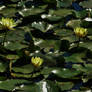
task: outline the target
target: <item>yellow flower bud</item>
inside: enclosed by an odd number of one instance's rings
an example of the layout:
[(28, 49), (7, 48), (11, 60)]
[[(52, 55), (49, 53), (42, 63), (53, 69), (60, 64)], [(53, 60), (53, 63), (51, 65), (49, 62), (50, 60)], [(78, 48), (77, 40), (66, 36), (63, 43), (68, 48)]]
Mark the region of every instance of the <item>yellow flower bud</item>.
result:
[(85, 37), (87, 34), (87, 29), (85, 28), (78, 27), (74, 29), (74, 34), (75, 32), (76, 36), (81, 37)]
[(32, 57), (31, 61), (34, 66), (38, 67), (42, 65), (43, 61), (44, 60), (39, 57)]
[(0, 22), (1, 26), (2, 24), (2, 29), (5, 30), (14, 30), (14, 28), (16, 25), (15, 21), (13, 19), (7, 18), (3, 18), (3, 16)]

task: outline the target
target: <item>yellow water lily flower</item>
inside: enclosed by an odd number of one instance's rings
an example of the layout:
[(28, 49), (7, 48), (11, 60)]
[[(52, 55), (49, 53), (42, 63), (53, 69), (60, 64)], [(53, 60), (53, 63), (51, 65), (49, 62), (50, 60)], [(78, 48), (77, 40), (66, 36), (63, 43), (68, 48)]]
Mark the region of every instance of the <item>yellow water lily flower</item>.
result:
[(38, 67), (42, 65), (43, 61), (44, 60), (39, 57), (32, 57), (31, 61), (34, 66)]
[(78, 27), (74, 29), (74, 34), (75, 32), (76, 36), (81, 37), (85, 37), (87, 34), (88, 33), (86, 28)]
[(3, 16), (0, 22), (1, 26), (2, 24), (2, 29), (5, 30), (14, 30), (14, 28), (16, 25), (15, 21), (11, 18), (5, 18)]

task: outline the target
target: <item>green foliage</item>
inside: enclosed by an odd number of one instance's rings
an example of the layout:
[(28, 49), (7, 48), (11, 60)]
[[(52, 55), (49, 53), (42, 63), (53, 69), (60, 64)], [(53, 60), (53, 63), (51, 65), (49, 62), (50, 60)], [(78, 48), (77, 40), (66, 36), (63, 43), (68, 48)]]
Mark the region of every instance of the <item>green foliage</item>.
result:
[[(2, 90), (2, 92), (88, 92), (86, 91), (91, 92), (92, 86), (92, 14), (91, 10), (92, 6), (92, 1), (90, 0), (1, 0), (0, 3), (0, 90)], [(74, 29), (77, 29), (78, 27), (82, 28), (87, 29), (86, 35), (81, 37), (76, 35), (77, 34), (78, 35), (83, 33), (84, 32), (80, 29), (81, 30), (76, 30), (76, 34), (74, 32)], [(34, 57), (40, 58), (42, 59), (42, 63), (41, 64), (35, 59), (33, 65), (32, 59)], [(9, 20), (2, 21), (1, 18), (5, 18)], [(12, 25), (12, 22), (14, 22), (15, 26)], [(9, 19), (13, 19), (10, 23)], [(38, 65), (39, 65), (39, 67), (35, 67)]]
[(85, 8), (92, 8), (91, 4), (92, 2), (91, 0), (86, 1), (80, 2), (80, 5), (84, 7)]

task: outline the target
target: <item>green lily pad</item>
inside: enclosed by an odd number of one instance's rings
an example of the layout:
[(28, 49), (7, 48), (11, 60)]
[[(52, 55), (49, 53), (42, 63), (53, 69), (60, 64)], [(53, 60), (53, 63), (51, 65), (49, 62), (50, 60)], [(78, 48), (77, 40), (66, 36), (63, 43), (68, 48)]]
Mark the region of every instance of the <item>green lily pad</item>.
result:
[(55, 11), (53, 11), (53, 15), (56, 15), (62, 17), (66, 17), (68, 15), (72, 14), (72, 11), (74, 10), (66, 9), (59, 9)]
[[(26, 74), (24, 73), (29, 73), (33, 72), (34, 68), (31, 64), (27, 64), (29, 65), (25, 65), (20, 67), (14, 67), (11, 69), (15, 72), (19, 72), (22, 73)], [(31, 62), (31, 61), (30, 60), (30, 62)]]
[(90, 41), (85, 41), (87, 42), (80, 43), (79, 46), (84, 47), (92, 51), (92, 42)]
[(65, 8), (70, 6), (71, 4), (72, 6), (72, 0), (63, 0), (65, 1), (61, 0), (62, 1), (58, 0), (57, 1), (57, 7), (64, 7)]
[(19, 43), (20, 42), (12, 42), (6, 46), (4, 47), (7, 49), (12, 50), (10, 51), (18, 50), (28, 47), (27, 45)]
[(57, 82), (57, 83), (61, 89), (62, 91), (69, 90), (75, 85), (71, 82)]
[(14, 90), (17, 86), (16, 85), (18, 84), (22, 84), (28, 81), (26, 80), (14, 79), (10, 79), (12, 80), (0, 81), (0, 89), (10, 91)]
[(13, 6), (8, 6), (1, 10), (0, 13), (6, 17), (11, 17), (15, 16), (16, 11), (17, 13), (17, 8), (16, 10), (15, 5), (11, 5)]
[(59, 88), (58, 87), (54, 82), (50, 81), (43, 81), (39, 82), (35, 84), (31, 83), (33, 84), (25, 85), (25, 86), (21, 88), (22, 92), (59, 92)]
[(75, 11), (73, 12), (75, 17), (77, 18), (81, 18), (79, 19), (84, 18), (87, 16), (87, 11), (85, 10), (81, 10), (83, 11)]
[(81, 21), (82, 20), (71, 20), (67, 22), (66, 26), (72, 28), (80, 27)]
[(88, 1), (84, 1), (80, 2), (80, 5), (84, 8), (92, 8), (92, 4), (91, 6), (92, 0), (86, 0)]
[(0, 72), (5, 72), (7, 70), (8, 66), (8, 64), (3, 62), (0, 62)]
[(53, 73), (57, 76), (63, 78), (72, 78), (80, 74), (81, 72), (80, 71), (71, 69), (71, 70), (65, 68), (61, 69), (56, 69), (51, 72)]
[(85, 62), (81, 59), (84, 57), (85, 57), (85, 53), (76, 53), (68, 57), (65, 57), (66, 62), (71, 62), (78, 63), (82, 63)]
[(27, 17), (32, 15), (36, 15), (44, 12), (44, 10), (39, 8), (33, 8), (31, 9), (25, 9), (21, 11), (19, 11), (19, 14), (23, 16), (23, 17)]

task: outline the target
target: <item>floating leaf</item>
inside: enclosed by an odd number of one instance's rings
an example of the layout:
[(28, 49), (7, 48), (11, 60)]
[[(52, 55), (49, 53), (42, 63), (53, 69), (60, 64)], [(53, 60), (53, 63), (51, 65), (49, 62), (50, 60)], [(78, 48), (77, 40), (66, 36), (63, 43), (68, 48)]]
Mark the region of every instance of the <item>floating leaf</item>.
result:
[(58, 87), (54, 82), (50, 81), (42, 81), (40, 82), (35, 84), (31, 83), (33, 84), (25, 85), (22, 89), (21, 87), (22, 92), (59, 92), (59, 88)]
[(86, 0), (88, 1), (84, 1), (80, 2), (80, 5), (84, 8), (92, 8), (92, 4), (91, 6), (92, 0)]
[(12, 80), (0, 81), (0, 89), (5, 90), (11, 91), (15, 89), (17, 86), (17, 84), (22, 84), (28, 81), (25, 80), (15, 79), (10, 79)]
[(57, 7), (70, 7), (68, 6), (72, 5), (72, 0), (63, 0), (65, 1), (61, 0), (63, 1), (57, 0)]
[(44, 12), (44, 10), (39, 8), (33, 8), (31, 9), (25, 9), (21, 11), (19, 11), (19, 14), (23, 16), (23, 17), (27, 17), (32, 15), (36, 15)]
[(69, 27), (73, 28), (80, 27), (81, 23), (81, 20), (71, 20), (67, 22), (66, 26)]
[(85, 57), (85, 53), (75, 53), (77, 54), (73, 54), (68, 57), (65, 57), (66, 62), (67, 62), (80, 63), (81, 63), (85, 62), (81, 59), (84, 57)]
[(62, 17), (66, 17), (68, 15), (72, 14), (72, 11), (74, 10), (66, 9), (59, 9), (55, 11), (54, 10), (52, 14), (55, 15)]
[(71, 69), (71, 70), (64, 68), (62, 69), (56, 69), (51, 72), (53, 73), (57, 76), (63, 78), (72, 78), (80, 74), (80, 71)]
[(76, 18), (81, 18), (79, 19), (84, 18), (87, 16), (87, 11), (85, 10), (81, 11), (75, 11), (73, 12)]
[(86, 41), (88, 42), (80, 43), (81, 48), (82, 47), (84, 47), (92, 51), (92, 42), (90, 41)]
[(12, 42), (10, 43), (6, 46), (4, 47), (7, 49), (14, 51), (15, 50), (19, 50), (27, 47), (29, 46), (16, 42)]
[(57, 83), (63, 92), (65, 90), (69, 90), (75, 85), (71, 82), (57, 82)]
[(8, 64), (0, 61), (0, 72), (5, 72), (7, 70), (8, 66)]
[[(15, 72), (19, 72), (22, 73), (26, 74), (24, 73), (29, 73), (33, 72), (34, 68), (31, 64), (27, 64), (29, 65), (26, 65), (18, 67), (14, 67), (11, 69)], [(31, 62), (31, 61), (30, 60), (30, 62)]]

